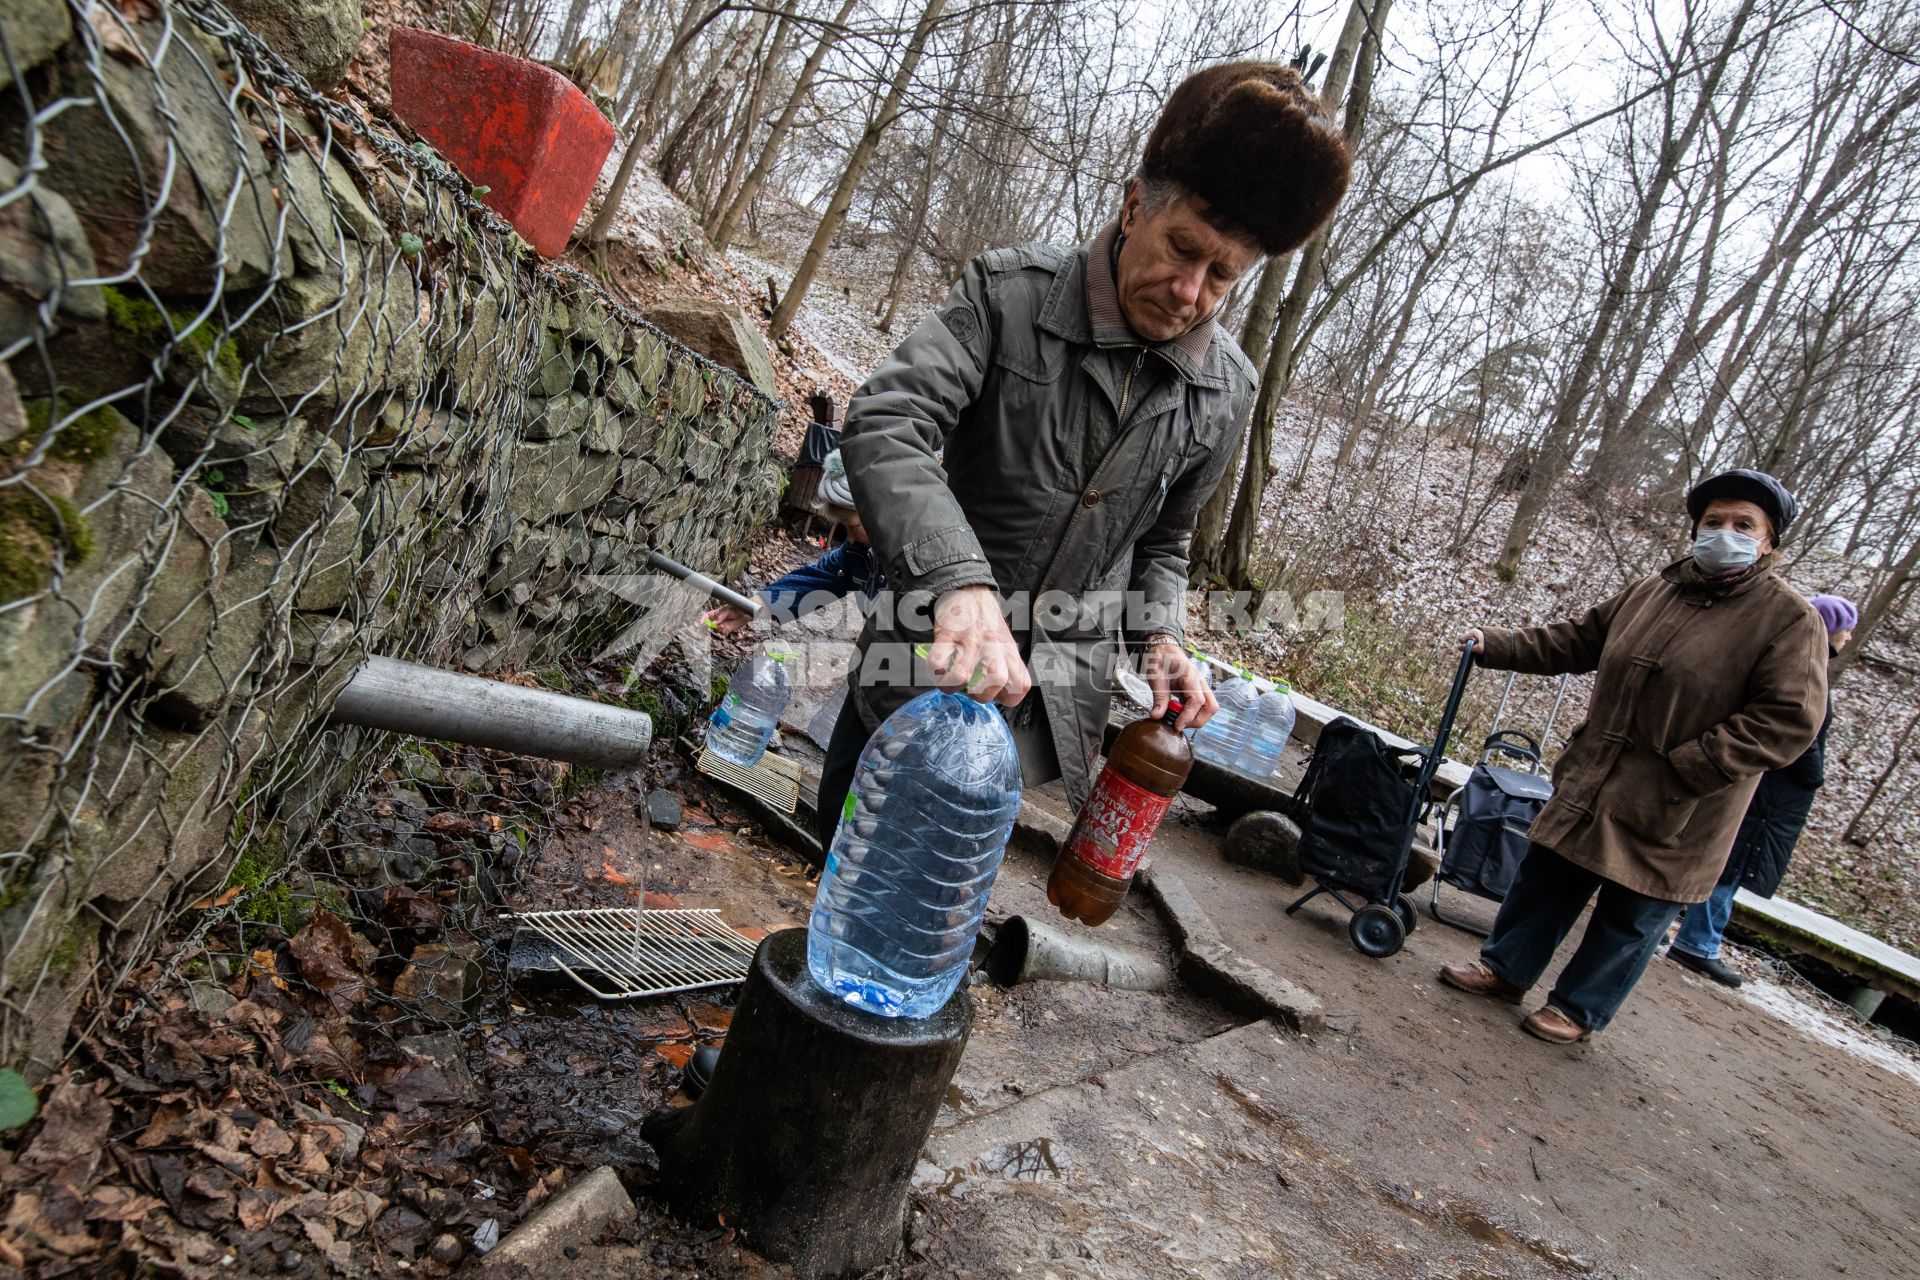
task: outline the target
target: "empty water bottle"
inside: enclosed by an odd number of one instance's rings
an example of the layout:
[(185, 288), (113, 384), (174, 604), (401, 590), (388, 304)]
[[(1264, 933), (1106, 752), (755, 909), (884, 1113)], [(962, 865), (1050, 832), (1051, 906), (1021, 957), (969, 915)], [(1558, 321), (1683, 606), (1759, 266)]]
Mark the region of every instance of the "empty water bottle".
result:
[(1225, 768), (1234, 768), (1246, 738), (1247, 722), (1244, 714), (1259, 692), (1245, 671), (1238, 671), (1214, 688), (1218, 709), (1213, 717), (1196, 732), (1192, 745), (1197, 758)]
[(951, 997), (966, 972), (974, 940), (1021, 801), (1021, 774), (1012, 736), (1000, 711), (960, 694), (936, 690), (919, 695), (887, 719), (863, 749), (819, 885), (809, 925), (808, 965), (818, 987), (860, 1009), (889, 1017), (930, 1017)]
[(766, 648), (753, 656), (733, 672), (726, 694), (710, 716), (706, 748), (715, 756), (743, 768), (753, 765), (761, 758), (791, 697), (791, 682), (785, 664), (794, 654)]
[(1242, 713), (1248, 722), (1248, 731), (1236, 767), (1236, 771), (1260, 781), (1269, 780), (1278, 768), (1295, 722), (1295, 711), (1290, 686), (1284, 682), (1277, 682), (1275, 688), (1262, 694)]

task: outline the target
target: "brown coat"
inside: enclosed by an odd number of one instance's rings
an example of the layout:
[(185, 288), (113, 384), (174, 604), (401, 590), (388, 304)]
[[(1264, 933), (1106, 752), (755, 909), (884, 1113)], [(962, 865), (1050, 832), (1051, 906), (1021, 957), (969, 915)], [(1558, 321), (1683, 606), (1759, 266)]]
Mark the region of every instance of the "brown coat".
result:
[(1703, 902), (1714, 888), (1761, 774), (1797, 759), (1814, 740), (1826, 705), (1827, 636), (1811, 605), (1766, 567), (1728, 588), (1688, 584), (1685, 561), (1638, 582), (1574, 620), (1519, 630), (1486, 629), (1481, 665), (1538, 674), (1597, 672), (1588, 718), (1574, 732), (1554, 767), (1555, 794), (1529, 832), (1533, 840), (1609, 880), (1654, 898), (1685, 903)]

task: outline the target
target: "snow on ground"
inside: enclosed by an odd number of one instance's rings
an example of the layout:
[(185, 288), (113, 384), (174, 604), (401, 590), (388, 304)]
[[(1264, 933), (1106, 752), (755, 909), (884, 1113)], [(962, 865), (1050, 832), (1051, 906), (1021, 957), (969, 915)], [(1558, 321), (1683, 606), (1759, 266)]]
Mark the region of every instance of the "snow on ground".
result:
[(1863, 1027), (1858, 1017), (1850, 1009), (1806, 990), (1802, 982), (1784, 984), (1769, 977), (1747, 980), (1737, 991), (1744, 1000), (1794, 1027), (1811, 1038), (1833, 1046), (1915, 1084), (1920, 1084), (1920, 1058), (1913, 1043), (1878, 1035)]

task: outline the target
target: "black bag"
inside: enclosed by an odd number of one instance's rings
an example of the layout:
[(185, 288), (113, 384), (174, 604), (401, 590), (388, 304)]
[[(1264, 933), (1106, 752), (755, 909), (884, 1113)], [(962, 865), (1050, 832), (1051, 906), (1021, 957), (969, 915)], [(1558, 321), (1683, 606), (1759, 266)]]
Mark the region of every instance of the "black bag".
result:
[(841, 432), (829, 423), (815, 421), (807, 425), (795, 467), (823, 467), (828, 453), (839, 447)]
[(1554, 792), (1548, 780), (1531, 773), (1483, 763), (1475, 767), (1460, 793), (1458, 817), (1448, 839), (1438, 875), (1443, 881), (1467, 892), (1498, 902), (1503, 901), (1529, 847), (1528, 830)]
[(1290, 811), (1303, 832), (1298, 849), (1298, 868), (1323, 885), (1358, 892), (1377, 902), (1391, 902), (1401, 883), (1413, 833), (1414, 785), (1404, 774), (1403, 762), (1421, 757), (1418, 749), (1390, 747), (1377, 735), (1346, 716), (1324, 726)]

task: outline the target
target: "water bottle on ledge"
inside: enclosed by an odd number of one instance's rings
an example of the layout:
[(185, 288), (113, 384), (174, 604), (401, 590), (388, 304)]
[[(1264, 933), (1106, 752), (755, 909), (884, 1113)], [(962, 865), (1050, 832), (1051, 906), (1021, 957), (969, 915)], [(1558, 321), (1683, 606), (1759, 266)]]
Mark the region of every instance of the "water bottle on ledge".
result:
[(1261, 782), (1269, 781), (1279, 766), (1296, 720), (1290, 685), (1280, 680), (1274, 689), (1262, 694), (1244, 713), (1249, 723), (1244, 746), (1236, 765), (1236, 771)]
[(1245, 740), (1247, 729), (1247, 713), (1259, 692), (1247, 672), (1241, 669), (1214, 688), (1218, 708), (1214, 716), (1196, 731), (1192, 743), (1195, 758), (1229, 769), (1234, 767)]
[(732, 674), (727, 693), (710, 716), (706, 748), (717, 757), (744, 769), (757, 763), (765, 751), (791, 698), (791, 681), (785, 665), (795, 654), (766, 648), (752, 656)]
[(919, 695), (887, 719), (862, 751), (818, 888), (809, 925), (807, 952), (809, 972), (819, 988), (857, 1008), (887, 1017), (926, 1018), (941, 1009), (965, 976), (984, 910), (1021, 802), (1021, 774), (1013, 738), (1000, 710), (957, 693), (935, 690)]

